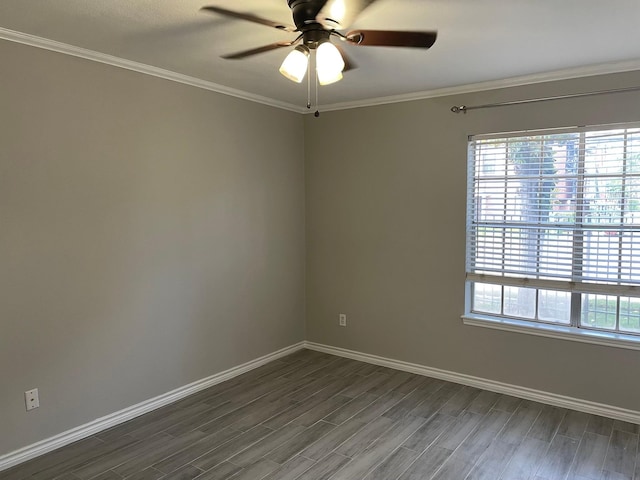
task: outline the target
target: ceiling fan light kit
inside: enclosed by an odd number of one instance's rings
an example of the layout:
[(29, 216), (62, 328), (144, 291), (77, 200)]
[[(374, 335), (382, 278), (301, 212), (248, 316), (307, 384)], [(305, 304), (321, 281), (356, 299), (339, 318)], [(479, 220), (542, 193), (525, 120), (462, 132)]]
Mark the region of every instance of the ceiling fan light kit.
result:
[[(330, 41), (325, 41), (318, 46), (316, 50), (316, 71), (320, 85), (326, 85), (337, 82), (343, 78), (342, 73), (345, 67), (345, 63), (338, 49)], [(283, 62), (279, 70), (282, 75), (291, 80), (297, 83), (301, 83), (307, 73), (310, 54), (310, 49), (305, 45), (297, 45), (294, 50), (289, 53)]]

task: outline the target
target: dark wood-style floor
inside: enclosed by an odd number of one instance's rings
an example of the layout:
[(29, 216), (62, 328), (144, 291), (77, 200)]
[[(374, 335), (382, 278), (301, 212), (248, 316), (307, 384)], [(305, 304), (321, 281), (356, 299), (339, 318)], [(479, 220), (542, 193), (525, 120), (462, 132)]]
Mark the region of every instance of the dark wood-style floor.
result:
[(303, 350), (148, 414), (1, 473), (1, 479), (80, 480), (228, 479), (239, 480), (429, 480), (523, 479), (542, 480), (640, 480), (640, 459), (638, 455), (638, 425), (572, 411), (316, 352)]

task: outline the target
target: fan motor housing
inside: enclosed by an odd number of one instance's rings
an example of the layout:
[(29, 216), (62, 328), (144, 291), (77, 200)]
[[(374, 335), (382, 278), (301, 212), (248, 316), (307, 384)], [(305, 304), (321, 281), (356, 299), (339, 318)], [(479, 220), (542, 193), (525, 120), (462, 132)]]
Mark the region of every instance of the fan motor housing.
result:
[(321, 28), (323, 27), (317, 23), (316, 19), (322, 8), (326, 3), (326, 0), (288, 0), (288, 4), (293, 13), (293, 19), (296, 26), (300, 31), (305, 31), (307, 27), (313, 26), (314, 24)]

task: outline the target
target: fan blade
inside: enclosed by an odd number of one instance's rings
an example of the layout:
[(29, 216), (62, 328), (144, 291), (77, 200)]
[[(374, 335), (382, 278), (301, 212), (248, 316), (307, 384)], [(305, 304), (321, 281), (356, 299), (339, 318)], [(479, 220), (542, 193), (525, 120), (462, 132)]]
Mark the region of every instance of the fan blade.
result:
[(296, 27), (289, 25), (275, 22), (250, 14), (233, 11), (213, 6), (206, 6), (199, 9), (206, 11), (228, 16), (268, 26), (289, 32), (293, 32), (297, 31)]
[(349, 32), (346, 36), (348, 41), (353, 44), (368, 46), (383, 46), (404, 47), (423, 48), (428, 49), (435, 43), (437, 36), (437, 31), (416, 32), (410, 31), (392, 31), (370, 30), (358, 30)]
[(344, 29), (351, 25), (358, 15), (376, 0), (328, 0), (320, 11), (316, 19), (321, 24), (326, 28), (339, 30)]
[(273, 50), (283, 47), (288, 47), (293, 45), (297, 42), (293, 41), (294, 42), (279, 42), (264, 46), (235, 53), (221, 56), (225, 59), (242, 59), (254, 55), (267, 52)]

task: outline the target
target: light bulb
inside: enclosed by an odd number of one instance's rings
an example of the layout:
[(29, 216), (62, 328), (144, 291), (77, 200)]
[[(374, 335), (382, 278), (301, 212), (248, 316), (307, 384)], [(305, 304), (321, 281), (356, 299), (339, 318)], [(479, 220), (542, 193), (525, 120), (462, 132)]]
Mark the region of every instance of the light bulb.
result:
[(297, 83), (301, 83), (304, 78), (307, 71), (308, 64), (309, 50), (306, 46), (299, 45), (292, 51), (288, 55), (283, 62), (279, 70), (282, 75), (291, 80)]
[(343, 78), (342, 73), (345, 66), (344, 60), (336, 47), (331, 42), (326, 41), (317, 48), (316, 57), (316, 67), (319, 83), (322, 85), (326, 85), (337, 82)]

